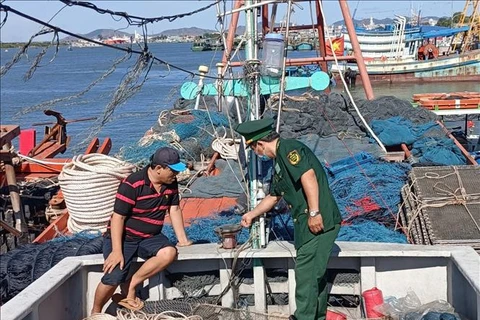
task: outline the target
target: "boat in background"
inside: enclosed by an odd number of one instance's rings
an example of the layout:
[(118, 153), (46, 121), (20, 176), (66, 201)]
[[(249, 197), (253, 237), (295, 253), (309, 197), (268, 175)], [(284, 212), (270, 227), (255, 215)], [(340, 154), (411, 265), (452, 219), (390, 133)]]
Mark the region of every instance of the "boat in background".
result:
[(191, 50), (195, 52), (206, 51), (211, 51), (212, 49), (212, 48), (208, 42), (204, 40), (198, 40), (192, 43)]
[[(421, 27), (409, 25), (406, 18), (399, 16), (393, 26), (388, 26), (380, 30), (371, 30), (361, 29), (357, 31), (360, 49), (365, 59), (366, 70), (371, 81), (386, 82), (408, 82), (415, 81), (424, 82), (447, 81), (470, 81), (475, 80), (480, 81), (480, 50), (478, 46), (478, 40), (470, 36), (471, 26), (452, 28), (421, 26)], [(348, 68), (355, 72), (359, 72), (358, 65), (347, 60), (339, 66), (332, 65), (332, 73), (345, 72)], [(345, 47), (348, 53), (353, 50), (348, 33), (345, 36)], [(453, 50), (458, 44), (462, 44), (462, 48)], [(464, 43), (464, 39), (470, 39), (470, 43)]]
[(295, 50), (298, 51), (308, 51), (313, 50), (313, 45), (311, 43), (307, 42), (302, 42), (295, 46)]

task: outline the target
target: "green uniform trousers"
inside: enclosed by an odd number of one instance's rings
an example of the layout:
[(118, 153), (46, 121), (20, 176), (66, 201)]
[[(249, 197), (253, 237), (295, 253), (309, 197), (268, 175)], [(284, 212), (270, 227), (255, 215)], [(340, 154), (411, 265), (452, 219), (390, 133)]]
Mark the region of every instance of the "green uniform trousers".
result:
[(336, 224), (334, 228), (317, 236), (310, 241), (301, 246), (297, 251), (297, 257), (295, 270), (296, 288), (295, 296), (296, 300), (296, 306), (295, 317), (299, 320), (316, 320), (325, 319), (327, 308), (327, 283), (326, 274), (327, 264), (336, 238), (340, 229), (340, 225)]

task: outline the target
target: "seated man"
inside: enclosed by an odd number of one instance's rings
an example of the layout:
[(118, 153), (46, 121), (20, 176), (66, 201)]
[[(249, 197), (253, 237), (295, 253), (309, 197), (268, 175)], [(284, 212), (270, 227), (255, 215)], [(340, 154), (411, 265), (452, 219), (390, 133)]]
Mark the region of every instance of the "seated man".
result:
[[(174, 149), (165, 147), (157, 150), (151, 159), (150, 165), (138, 172), (132, 174), (122, 181), (118, 189), (114, 206), (114, 211), (109, 224), (104, 243), (103, 252), (105, 260), (103, 268), (104, 275), (96, 290), (92, 314), (99, 313), (121, 283), (123, 295), (116, 295), (116, 302), (125, 307), (134, 310), (143, 308), (143, 303), (136, 295), (136, 287), (145, 280), (163, 270), (176, 259), (177, 251), (175, 247), (161, 232), (166, 213), (170, 214), (172, 225), (178, 240), (177, 246), (187, 246), (193, 244), (188, 239), (185, 232), (182, 213), (179, 206), (179, 196), (176, 175), (187, 168), (184, 164), (180, 162), (179, 153)], [(137, 272), (127, 281), (127, 277), (132, 260), (137, 256), (146, 260)]]

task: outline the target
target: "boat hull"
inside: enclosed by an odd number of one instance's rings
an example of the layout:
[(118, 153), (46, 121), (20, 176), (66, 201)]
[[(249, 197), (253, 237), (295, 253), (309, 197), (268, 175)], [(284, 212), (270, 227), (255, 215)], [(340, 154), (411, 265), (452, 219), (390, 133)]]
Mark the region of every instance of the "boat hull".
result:
[[(365, 62), (370, 81), (375, 82), (431, 82), (454, 81), (480, 81), (480, 50), (474, 50), (472, 52), (429, 60), (415, 61), (404, 61), (384, 60), (376, 59)], [(356, 64), (345, 64), (347, 65), (332, 66), (332, 72), (337, 74), (349, 68), (358, 72), (358, 68)], [(357, 77), (357, 81), (361, 81), (361, 77)]]
[[(347, 275), (355, 276), (355, 281), (331, 283), (330, 294), (355, 296), (360, 297), (361, 293), (374, 287), (381, 289), (384, 296), (405, 297), (409, 291), (413, 291), (422, 302), (441, 300), (448, 301), (464, 319), (478, 319), (480, 314), (480, 303), (479, 257), (471, 247), (405, 245), (380, 243), (336, 242), (328, 266), (329, 272), (343, 272), (348, 271)], [(187, 298), (167, 280), (170, 274), (199, 275), (212, 273), (218, 278), (220, 283), (202, 287), (200, 292), (217, 297), (224, 288), (228, 288), (232, 270), (232, 259), (238, 255), (238, 260), (252, 275), (251, 284), (239, 284), (238, 294), (254, 296), (255, 305), (251, 307), (255, 312), (282, 314), (292, 314), (295, 310), (295, 264), (293, 260), (296, 253), (292, 243), (280, 241), (269, 243), (266, 249), (256, 250), (250, 249), (236, 252), (219, 248), (217, 244), (203, 244), (178, 248), (178, 259), (162, 274), (153, 276), (142, 290), (147, 302), (153, 304), (180, 298)], [(103, 275), (102, 267), (104, 262), (102, 255), (85, 256), (65, 258), (41, 277), (0, 308), (1, 320), (82, 319), (88, 315), (92, 307), (96, 287)], [(271, 269), (282, 269), (286, 275), (286, 281), (269, 280), (268, 289), (275, 293), (287, 294), (288, 305), (272, 305), (267, 301), (266, 274)], [(221, 299), (221, 306), (230, 308), (234, 303), (234, 292), (230, 289)], [(342, 308), (355, 314), (358, 309)], [(133, 263), (136, 268), (141, 264), (140, 260)], [(253, 259), (259, 263), (246, 263)]]

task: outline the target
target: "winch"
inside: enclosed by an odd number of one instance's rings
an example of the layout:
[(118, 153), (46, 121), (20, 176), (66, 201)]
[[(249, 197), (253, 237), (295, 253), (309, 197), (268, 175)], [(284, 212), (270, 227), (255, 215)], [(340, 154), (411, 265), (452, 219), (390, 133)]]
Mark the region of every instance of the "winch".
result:
[(243, 228), (240, 224), (229, 224), (227, 225), (223, 225), (218, 227), (214, 229), (215, 233), (219, 236), (222, 242), (222, 248), (227, 249), (233, 249), (236, 247), (237, 243), (236, 236), (238, 232)]

